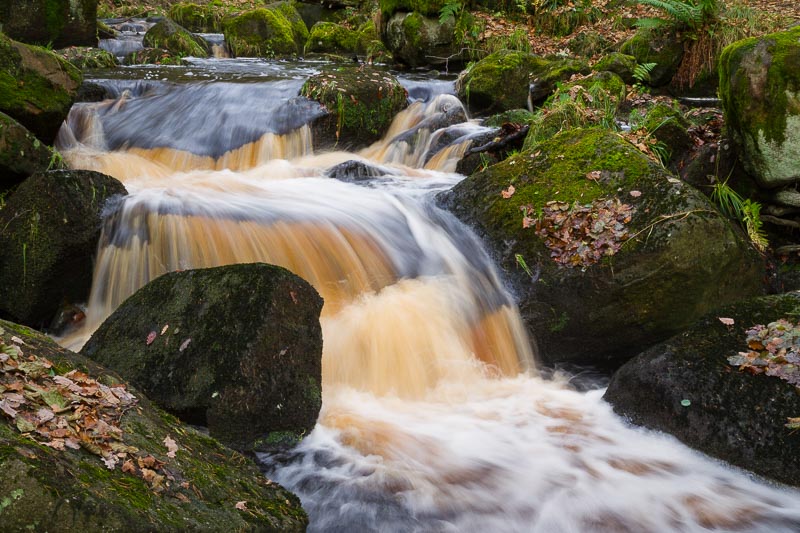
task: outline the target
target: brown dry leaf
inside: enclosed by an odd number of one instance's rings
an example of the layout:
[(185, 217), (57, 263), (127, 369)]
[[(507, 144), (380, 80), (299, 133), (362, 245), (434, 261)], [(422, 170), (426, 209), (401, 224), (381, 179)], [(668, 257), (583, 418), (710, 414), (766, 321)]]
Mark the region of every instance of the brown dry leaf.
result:
[(136, 474), (136, 470), (137, 470), (135, 465), (131, 459), (127, 459), (123, 464), (121, 468), (122, 472)]
[(235, 504), (235, 508), (239, 510), (246, 511), (248, 510), (247, 505), (247, 501), (239, 501)]
[(725, 325), (730, 326), (734, 325), (734, 319), (725, 317), (718, 317), (719, 321)]
[(506, 199), (510, 198), (515, 192), (515, 188), (513, 185), (509, 185), (509, 187), (501, 192), (502, 198)]
[(629, 193), (631, 197), (637, 198), (641, 196), (642, 195), (641, 191), (635, 190), (631, 190)]
[(586, 178), (593, 181), (597, 181), (600, 179), (601, 175), (601, 171), (597, 170), (589, 172), (586, 174)]
[(151, 345), (154, 341), (156, 339), (157, 335), (156, 331), (151, 331), (148, 335), (146, 339), (146, 345)]
[(167, 453), (167, 457), (174, 458), (176, 453), (178, 450), (178, 446), (175, 440), (173, 440), (169, 435), (164, 438), (163, 442), (166, 447), (168, 451)]

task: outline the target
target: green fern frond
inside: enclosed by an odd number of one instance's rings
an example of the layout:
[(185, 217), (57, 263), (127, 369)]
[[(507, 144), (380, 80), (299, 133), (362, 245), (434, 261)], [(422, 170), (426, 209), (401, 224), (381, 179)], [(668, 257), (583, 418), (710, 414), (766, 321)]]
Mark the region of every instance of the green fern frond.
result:
[(661, 28), (668, 23), (664, 19), (648, 17), (646, 18), (641, 18), (636, 20), (634, 26), (640, 29), (648, 30), (652, 30)]
[(444, 24), (450, 19), (454, 20), (457, 18), (463, 7), (460, 0), (448, 0), (442, 7), (439, 12), (439, 20), (440, 24)]
[(637, 64), (633, 72), (633, 77), (637, 82), (641, 84), (646, 83), (650, 81), (651, 74), (653, 70), (657, 65), (657, 63), (651, 62), (649, 63)]

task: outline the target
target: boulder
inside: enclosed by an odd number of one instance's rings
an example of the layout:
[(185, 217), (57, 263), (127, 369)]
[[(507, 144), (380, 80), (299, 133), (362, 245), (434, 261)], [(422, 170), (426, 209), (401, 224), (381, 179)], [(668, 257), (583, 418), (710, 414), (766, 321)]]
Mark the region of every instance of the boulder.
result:
[[(787, 484), (800, 486), (800, 433), (787, 427), (788, 419), (800, 416), (800, 389), (778, 377), (741, 371), (728, 360), (741, 352), (750, 352), (747, 330), (758, 324), (765, 325), (783, 318), (795, 323), (800, 307), (800, 292), (754, 299), (729, 306), (699, 320), (687, 330), (645, 351), (624, 365), (615, 373), (604, 396), (617, 413), (630, 419), (633, 423), (672, 434), (689, 446), (743, 468)], [(729, 326), (721, 322), (721, 318), (733, 320)], [(798, 346), (781, 346), (794, 350)]]
[(395, 61), (402, 63), (410, 67), (447, 65), (461, 60), (453, 55), (458, 52), (454, 39), (455, 21), (452, 17), (442, 20), (437, 15), (429, 17), (417, 12), (397, 12), (388, 20), (382, 39)]
[(523, 108), (543, 101), (555, 88), (557, 82), (568, 80), (574, 74), (587, 74), (591, 71), (585, 63), (574, 60), (549, 60), (533, 54), (519, 51), (501, 50), (490, 55), (479, 61), (460, 75), (456, 83), (456, 88), (459, 98), (466, 102), (472, 113), (496, 113), (512, 109)]
[(283, 15), (290, 24), (292, 33), (296, 48), (298, 54), (302, 54), (305, 46), (309, 37), (309, 30), (296, 7), (296, 2), (293, 0), (281, 0), (283, 1), (273, 2), (267, 5), (268, 9), (273, 10)]
[(70, 46), (97, 46), (97, 0), (15, 0), (0, 3), (0, 30), (13, 39), (26, 43), (59, 48)]
[(76, 67), (82, 70), (89, 69), (112, 68), (118, 66), (119, 63), (114, 55), (105, 50), (97, 48), (73, 46), (65, 49), (57, 50), (56, 53)]
[(50, 166), (53, 155), (52, 150), (16, 121), (7, 115), (0, 113), (0, 192), (6, 191), (34, 173), (46, 170)]
[(235, 57), (268, 57), (296, 55), (303, 51), (298, 46), (292, 24), (280, 10), (262, 8), (246, 12), (223, 22), (223, 31), (227, 47)]
[(218, 8), (216, 4), (209, 3), (204, 5), (188, 2), (183, 2), (172, 5), (169, 9), (168, 14), (169, 18), (173, 20), (181, 26), (192, 32), (213, 33), (217, 33), (221, 31), (222, 10)]
[(539, 345), (540, 356), (548, 365), (562, 362), (617, 366), (646, 347), (669, 337), (718, 306), (762, 292), (763, 261), (737, 228), (720, 215), (702, 194), (673, 176), (615, 133), (599, 128), (567, 130), (464, 180), (438, 198), (443, 205), (479, 232), (500, 264), (518, 299), (523, 319)]
[(797, 182), (800, 178), (800, 82), (800, 26), (791, 30), (736, 42), (724, 49), (720, 59), (720, 95), (727, 125), (740, 151), (740, 161), (762, 187), (770, 188)]
[(310, 30), (307, 42), (305, 44), (305, 52), (346, 53), (355, 53), (360, 51), (359, 46), (358, 33), (353, 30), (332, 22), (318, 22)]
[(35, 174), (21, 183), (0, 212), (0, 246), (3, 250), (3, 260), (0, 264), (0, 312), (19, 322), (35, 327), (50, 323), (64, 301), (82, 302), (87, 300), (92, 277), (93, 261), (101, 231), (101, 214), (108, 199), (115, 195), (125, 195), (126, 191), (119, 181), (94, 171), (52, 170)]
[(242, 264), (170, 273), (153, 280), (125, 301), (101, 326), (82, 349), (81, 353), (118, 372), (162, 407), (191, 423), (207, 426), (211, 435), (226, 444), (241, 450), (254, 450), (263, 441), (268, 443), (278, 436), (293, 435), (296, 439), (314, 429), (321, 404), (321, 328), (318, 320), (323, 301), (308, 283), (281, 267), (263, 264)]
[(173, 54), (180, 56), (187, 56), (203, 58), (208, 57), (209, 53), (209, 47), (207, 42), (201, 38), (193, 34), (170, 19), (164, 19), (153, 26), (147, 31), (143, 39), (143, 45), (147, 48), (162, 48), (167, 50)]
[(311, 125), (315, 149), (331, 148), (335, 146), (339, 149), (350, 150), (366, 146), (380, 139), (388, 130), (396, 114), (407, 106), (407, 93), (395, 77), (388, 73), (364, 66), (325, 67), (320, 73), (310, 77), (301, 88), (300, 94), (318, 102), (330, 112), (314, 121)]
[(651, 70), (648, 85), (655, 87), (663, 86), (669, 83), (677, 72), (683, 57), (684, 48), (683, 43), (675, 32), (671, 32), (642, 29), (633, 36), (621, 46), (620, 52), (634, 57), (638, 64), (656, 63), (655, 67)]
[(429, 17), (438, 17), (441, 10), (447, 2), (446, 0), (380, 0), (379, 3), (382, 18), (388, 21), (391, 16), (398, 12), (416, 12)]
[(297, 497), (266, 477), (252, 461), (178, 421), (152, 404), (140, 391), (126, 385), (119, 376), (86, 358), (61, 348), (42, 334), (8, 322), (0, 321), (0, 347), (8, 356), (0, 366), (2, 410), (0, 414), (0, 492), (3, 531), (31, 530), (56, 532), (89, 531), (305, 531), (308, 521)]
[(79, 70), (55, 54), (42, 48), (31, 46), (11, 40), (0, 32), (0, 111), (17, 120), (46, 144), (52, 143), (75, 98), (83, 77)]
[(690, 124), (683, 114), (676, 106), (661, 102), (656, 104), (647, 111), (643, 124), (649, 134), (658, 141), (664, 144), (669, 152), (663, 163), (674, 170), (684, 166), (689, 157), (690, 150), (695, 146), (688, 132)]
[(592, 67), (597, 72), (608, 71), (618, 75), (626, 84), (632, 85), (636, 81), (633, 74), (637, 64), (636, 58), (630, 55), (614, 52), (603, 57)]

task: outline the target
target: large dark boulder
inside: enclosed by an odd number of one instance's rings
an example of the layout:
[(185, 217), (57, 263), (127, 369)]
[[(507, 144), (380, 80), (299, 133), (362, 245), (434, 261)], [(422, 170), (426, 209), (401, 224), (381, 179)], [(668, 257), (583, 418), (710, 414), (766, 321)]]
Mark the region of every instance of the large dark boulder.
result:
[[(2, 530), (66, 532), (83, 531), (304, 531), (308, 521), (297, 497), (268, 479), (252, 461), (182, 423), (153, 405), (140, 391), (125, 384), (119, 376), (86, 358), (61, 348), (43, 334), (0, 320), (0, 347), (7, 356), (0, 365), (0, 401), (4, 402), (0, 417), (0, 493), (2, 497)], [(19, 348), (23, 354), (8, 356)]]
[(321, 331), (319, 322), (322, 300), (308, 283), (283, 268), (264, 264), (242, 264), (165, 274), (149, 283), (124, 302), (101, 326), (82, 349), (82, 353), (118, 372), (162, 407), (193, 423), (207, 426), (212, 436), (238, 449), (253, 449), (261, 438), (268, 442), (289, 434), (297, 438), (313, 430), (321, 405)]
[(442, 20), (437, 15), (429, 17), (417, 12), (397, 12), (388, 20), (383, 36), (383, 41), (395, 60), (410, 67), (431, 66), (442, 66), (459, 62), (458, 47), (454, 39), (455, 21), (452, 17)]
[(0, 112), (0, 192), (5, 191), (36, 172), (47, 170), (50, 165), (53, 154), (51, 149), (39, 140), (29, 131), (12, 118)]
[(586, 63), (574, 60), (549, 60), (528, 52), (502, 50), (491, 54), (478, 62), (464, 72), (457, 81), (456, 88), (459, 98), (466, 102), (472, 113), (495, 113), (513, 109), (524, 108), (542, 101), (555, 89), (557, 82), (565, 81), (575, 74), (587, 74), (591, 71)]
[(97, 46), (97, 0), (9, 0), (0, 3), (0, 29), (13, 39), (27, 43), (58, 48), (69, 46)]
[(170, 19), (164, 19), (156, 24), (148, 30), (143, 39), (143, 45), (147, 48), (160, 48), (165, 49), (173, 54), (181, 56), (189, 56), (203, 58), (208, 57), (209, 53), (209, 47), (207, 42), (201, 38), (193, 34)]
[[(604, 398), (614, 406), (614, 410), (634, 423), (672, 434), (689, 446), (761, 475), (792, 485), (800, 485), (800, 433), (787, 427), (788, 419), (800, 417), (800, 389), (778, 377), (742, 372), (728, 362), (728, 358), (749, 350), (746, 330), (758, 324), (766, 325), (782, 318), (794, 322), (800, 309), (800, 293), (794, 293), (760, 298), (726, 307), (698, 321), (689, 329), (647, 350), (621, 367), (613, 377)], [(733, 325), (724, 325), (719, 317), (733, 319)]]
[(800, 84), (800, 26), (792, 30), (739, 41), (725, 48), (720, 59), (720, 93), (726, 124), (741, 153), (740, 159), (746, 169), (763, 187), (772, 188), (800, 181)]
[(670, 175), (660, 166), (612, 131), (597, 128), (569, 130), (467, 178), (439, 198), (444, 205), (482, 234), (515, 291), (524, 321), (539, 343), (540, 355), (546, 363), (570, 362), (617, 366), (646, 347), (671, 336), (717, 306), (761, 292), (763, 261), (739, 231), (723, 218), (701, 193)]
[(51, 144), (76, 97), (78, 89), (82, 81), (82, 76), (79, 70), (55, 54), (42, 48), (31, 46), (11, 40), (0, 32), (0, 111), (17, 120), (46, 144)]
[(390, 74), (368, 67), (349, 66), (324, 68), (320, 73), (309, 78), (301, 88), (300, 95), (320, 102), (329, 112), (312, 123), (312, 129), (315, 149), (323, 149), (336, 147), (344, 150), (364, 147), (380, 139), (388, 130), (396, 114), (408, 106), (407, 93), (396, 78)]
[(102, 212), (107, 200), (115, 195), (126, 195), (126, 190), (116, 179), (94, 171), (52, 170), (33, 175), (20, 184), (0, 212), (0, 247), (4, 251), (0, 264), (0, 311), (16, 321), (36, 327), (49, 323), (65, 300), (75, 303), (86, 301), (91, 284), (94, 255), (100, 235)]

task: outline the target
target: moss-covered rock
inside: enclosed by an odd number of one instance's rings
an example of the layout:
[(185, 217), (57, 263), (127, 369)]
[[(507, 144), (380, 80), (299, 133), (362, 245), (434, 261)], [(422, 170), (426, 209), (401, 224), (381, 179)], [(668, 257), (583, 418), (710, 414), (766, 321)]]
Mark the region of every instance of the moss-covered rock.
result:
[(636, 58), (630, 55), (614, 52), (603, 57), (594, 65), (593, 69), (598, 72), (607, 71), (617, 74), (626, 84), (632, 84), (636, 81), (633, 74), (637, 64)]
[(444, 65), (448, 61), (453, 62), (457, 58), (451, 57), (456, 52), (453, 35), (455, 27), (455, 22), (451, 17), (442, 22), (438, 17), (429, 17), (417, 12), (398, 12), (389, 19), (384, 32), (383, 40), (395, 60), (411, 67)]
[(82, 79), (80, 71), (57, 55), (40, 47), (26, 45), (12, 40), (0, 33), (0, 111), (17, 120), (46, 144), (52, 143), (75, 98)]
[(379, 0), (379, 6), (383, 18), (387, 20), (393, 15), (398, 12), (416, 12), (422, 15), (432, 17), (438, 17), (443, 6), (447, 3), (446, 0)]
[(567, 45), (572, 54), (583, 57), (590, 57), (607, 52), (612, 47), (613, 43), (606, 38), (602, 33), (589, 30), (587, 31), (581, 31), (567, 42)]
[[(21, 434), (6, 414), (0, 412), (0, 498), (2, 502), (2, 529), (6, 531), (34, 530), (56, 532), (91, 531), (304, 531), (308, 521), (296, 496), (266, 478), (250, 460), (179, 422), (156, 407), (136, 389), (128, 387), (127, 392), (135, 396), (136, 405), (111, 422), (122, 431), (114, 446), (124, 458), (104, 458), (114, 465), (109, 469), (100, 456), (88, 451), (91, 447), (57, 449), (43, 445), (43, 436), (36, 434)], [(61, 348), (42, 334), (11, 323), (0, 321), (0, 341), (6, 346), (14, 345), (13, 336), (25, 342), (21, 347), (26, 357), (48, 358), (53, 364), (52, 377), (63, 376), (74, 369), (109, 387), (123, 383), (120, 377), (84, 357)], [(177, 451), (170, 453), (167, 439), (173, 440)], [(75, 405), (68, 409), (69, 414), (75, 414)]]
[[(703, 452), (764, 476), (792, 485), (800, 485), (800, 434), (786, 427), (789, 417), (800, 417), (800, 389), (779, 378), (742, 372), (727, 362), (729, 357), (748, 351), (746, 330), (757, 324), (767, 324), (782, 318), (795, 322), (800, 307), (800, 292), (756, 299), (726, 307), (694, 323), (691, 328), (644, 352), (624, 365), (614, 376), (604, 397), (618, 413), (629, 418), (634, 423), (674, 435), (684, 443)], [(725, 326), (718, 317), (733, 318), (733, 325)]]
[(330, 113), (316, 120), (312, 125), (315, 148), (330, 148), (351, 149), (363, 147), (379, 140), (388, 129), (397, 113), (407, 106), (407, 93), (395, 77), (387, 73), (367, 67), (344, 66), (336, 68), (325, 68), (320, 73), (309, 78), (300, 90), (301, 95), (320, 102)]
[(36, 327), (49, 323), (64, 301), (81, 302), (87, 299), (92, 277), (93, 260), (101, 230), (101, 212), (107, 200), (112, 196), (126, 194), (124, 187), (114, 178), (92, 171), (57, 170), (35, 174), (20, 184), (0, 212), (0, 246), (3, 250), (3, 260), (0, 264), (0, 308), (4, 314), (22, 323)]
[(319, 319), (323, 300), (308, 283), (283, 268), (264, 264), (243, 264), (165, 274), (152, 281), (129, 298), (101, 325), (82, 350), (83, 354), (118, 372), (162, 407), (193, 423), (207, 426), (211, 435), (239, 450), (252, 450), (257, 441), (272, 432), (290, 432), (298, 436), (309, 433), (315, 425), (321, 404), (321, 360), (322, 340)]
[(82, 70), (90, 69), (111, 68), (118, 66), (118, 62), (115, 56), (105, 50), (97, 48), (73, 46), (65, 49), (57, 50), (56, 53), (76, 67)]
[[(619, 136), (602, 128), (569, 130), (469, 177), (439, 197), (442, 203), (483, 236), (513, 285), (524, 320), (539, 343), (541, 357), (548, 363), (567, 361), (596, 364), (618, 364), (647, 346), (674, 334), (717, 306), (761, 292), (762, 260), (737, 231), (698, 191), (676, 179)], [(625, 230), (630, 238), (616, 242), (622, 247), (613, 255), (603, 255), (597, 263), (562, 266), (552, 258), (565, 255), (539, 235), (533, 227), (523, 228), (523, 206), (533, 225), (551, 200), (586, 205), (601, 199), (616, 199), (634, 209), (628, 224), (616, 229)], [(565, 232), (564, 246), (574, 246), (576, 251), (597, 249), (601, 243)], [(528, 264), (534, 279), (519, 266), (517, 254)]]
[(59, 48), (70, 46), (98, 46), (96, 29), (97, 9), (97, 0), (14, 0), (0, 3), (0, 30), (13, 39), (26, 43)]
[(727, 124), (737, 145), (741, 151), (740, 159), (747, 170), (765, 187), (774, 187), (800, 180), (800, 85), (800, 26), (789, 31), (739, 41), (725, 48), (720, 59), (720, 94)]
[(155, 48), (146, 48), (132, 52), (125, 57), (124, 64), (129, 65), (151, 64), (166, 65), (180, 65), (184, 62), (182, 58), (165, 49)]
[(34, 173), (46, 170), (50, 164), (53, 154), (50, 148), (39, 140), (31, 133), (16, 121), (3, 113), (0, 113), (0, 192), (6, 191)]
[(656, 63), (650, 74), (649, 86), (657, 87), (665, 85), (670, 82), (677, 71), (682, 59), (684, 51), (683, 44), (679, 37), (675, 32), (648, 30), (643, 29), (638, 32), (622, 45), (620, 52), (624, 54), (633, 56), (639, 64)]
[(694, 145), (688, 131), (690, 124), (681, 111), (674, 104), (658, 103), (649, 109), (642, 124), (650, 134), (658, 141), (663, 142), (669, 152), (669, 159), (664, 162), (674, 169), (682, 165), (678, 163), (687, 161), (689, 157), (689, 151)]
[(483, 121), (483, 126), (494, 127), (499, 127), (506, 123), (527, 124), (531, 122), (534, 118), (534, 114), (526, 109), (514, 109), (493, 115)]
[(305, 52), (330, 53), (352, 53), (361, 52), (357, 32), (338, 24), (330, 22), (318, 22), (310, 30), (308, 39), (305, 45)]
[(173, 4), (168, 11), (168, 17), (191, 32), (214, 33), (221, 31), (221, 22), (223, 15), (223, 10), (213, 3), (202, 5), (189, 2)]
[(203, 58), (208, 57), (209, 53), (209, 47), (207, 42), (201, 38), (193, 34), (170, 19), (164, 19), (156, 24), (148, 30), (143, 39), (143, 45), (147, 48), (163, 48), (178, 56), (187, 56)]
[(491, 54), (478, 62), (460, 76), (455, 87), (460, 98), (465, 101), (473, 113), (489, 113), (528, 107), (529, 99), (534, 103), (544, 100), (554, 89), (557, 82), (566, 80), (576, 73), (586, 74), (590, 70), (585, 63), (573, 60), (548, 60), (530, 53), (518, 51), (502, 50)]
[(287, 19), (291, 27), (292, 34), (294, 39), (298, 54), (302, 54), (309, 37), (309, 30), (296, 7), (296, 2), (293, 0), (282, 0), (282, 1), (270, 3), (267, 7), (280, 13)]
[(298, 49), (291, 22), (278, 10), (262, 8), (253, 10), (223, 21), (223, 31), (228, 48), (235, 57), (272, 57), (298, 54), (303, 51)]

